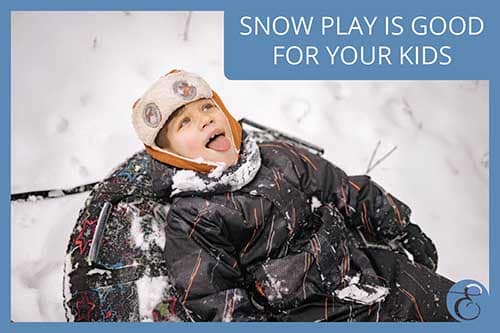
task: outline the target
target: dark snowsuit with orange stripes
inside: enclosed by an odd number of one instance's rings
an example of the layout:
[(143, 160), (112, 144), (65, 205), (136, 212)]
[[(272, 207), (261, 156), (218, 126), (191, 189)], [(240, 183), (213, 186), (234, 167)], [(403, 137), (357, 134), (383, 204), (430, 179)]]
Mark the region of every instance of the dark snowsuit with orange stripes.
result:
[[(453, 282), (435, 273), (437, 255), (434, 245), (416, 225), (409, 222), (410, 209), (365, 176), (350, 177), (326, 160), (305, 150), (286, 143), (269, 142), (259, 144), (260, 166), (253, 179), (238, 190), (222, 184), (207, 189), (178, 191), (174, 196), (167, 218), (165, 256), (169, 273), (174, 279), (180, 303), (193, 312), (194, 320), (211, 321), (250, 321), (254, 320), (285, 321), (451, 321), (444, 299)], [(160, 197), (169, 197), (175, 185), (172, 180), (177, 170), (154, 160), (152, 170), (153, 191)], [(409, 260), (404, 251), (412, 252), (415, 262)], [(202, 179), (209, 184), (212, 180), (206, 176)]]

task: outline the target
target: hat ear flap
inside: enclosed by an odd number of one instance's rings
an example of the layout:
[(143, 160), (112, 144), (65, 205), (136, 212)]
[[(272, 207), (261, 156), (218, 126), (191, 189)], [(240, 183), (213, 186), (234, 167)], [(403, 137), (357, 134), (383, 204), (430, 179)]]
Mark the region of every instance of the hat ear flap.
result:
[(235, 146), (239, 152), (241, 147), (242, 137), (242, 130), (241, 126), (237, 120), (231, 115), (227, 109), (219, 96), (216, 92), (212, 90), (213, 97), (212, 97), (223, 112), (228, 120), (229, 122), (234, 141)]

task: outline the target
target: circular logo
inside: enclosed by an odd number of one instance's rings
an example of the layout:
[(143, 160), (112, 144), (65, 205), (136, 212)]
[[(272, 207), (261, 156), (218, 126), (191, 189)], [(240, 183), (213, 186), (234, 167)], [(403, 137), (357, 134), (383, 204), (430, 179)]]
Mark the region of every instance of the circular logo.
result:
[(175, 94), (181, 97), (185, 100), (191, 100), (196, 97), (197, 90), (195, 86), (189, 84), (187, 81), (183, 80), (179, 80), (174, 82), (173, 86), (173, 90)]
[(461, 280), (452, 286), (447, 295), (447, 307), (450, 314), (458, 321), (469, 321), (477, 319), (481, 314), (481, 307), (485, 304), (487, 295), (488, 296), (486, 288), (480, 283), (474, 280)]
[(161, 121), (161, 114), (159, 109), (157, 105), (153, 103), (149, 103), (144, 107), (143, 112), (143, 119), (146, 124), (150, 127), (154, 128), (158, 127)]

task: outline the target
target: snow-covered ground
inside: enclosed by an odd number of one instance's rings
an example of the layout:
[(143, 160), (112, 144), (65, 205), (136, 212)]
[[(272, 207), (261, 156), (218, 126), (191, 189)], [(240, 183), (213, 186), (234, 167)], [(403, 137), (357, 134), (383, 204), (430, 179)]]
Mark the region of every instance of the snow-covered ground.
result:
[[(439, 272), (455, 280), (470, 278), (489, 284), (489, 203), (488, 82), (484, 81), (228, 81), (223, 74), (223, 13), (194, 12), (186, 29), (188, 12), (14, 12), (12, 16), (12, 192), (69, 187), (101, 179), (114, 167), (141, 147), (131, 125), (131, 105), (153, 81), (173, 68), (181, 68), (202, 74), (219, 93), (236, 118), (245, 117), (300, 137), (326, 148), (325, 156), (350, 174), (365, 173), (372, 153), (380, 139), (376, 161), (395, 146), (396, 150), (369, 173), (376, 181), (409, 205), (413, 211), (413, 218), (437, 244), (440, 256)], [(11, 237), (12, 321), (65, 321), (62, 304), (62, 266), (68, 238), (87, 194), (82, 194), (60, 199), (12, 203)]]

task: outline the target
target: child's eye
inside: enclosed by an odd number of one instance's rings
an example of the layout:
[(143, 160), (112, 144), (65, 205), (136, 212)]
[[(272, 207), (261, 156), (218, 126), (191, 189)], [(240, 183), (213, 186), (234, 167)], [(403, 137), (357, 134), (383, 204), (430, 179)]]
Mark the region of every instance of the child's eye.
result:
[(182, 119), (179, 124), (179, 128), (181, 128), (185, 126), (189, 123), (190, 119), (187, 117), (186, 117)]
[(213, 109), (213, 105), (209, 103), (206, 104), (202, 106), (202, 111), (207, 112), (205, 111), (209, 111), (212, 107)]

